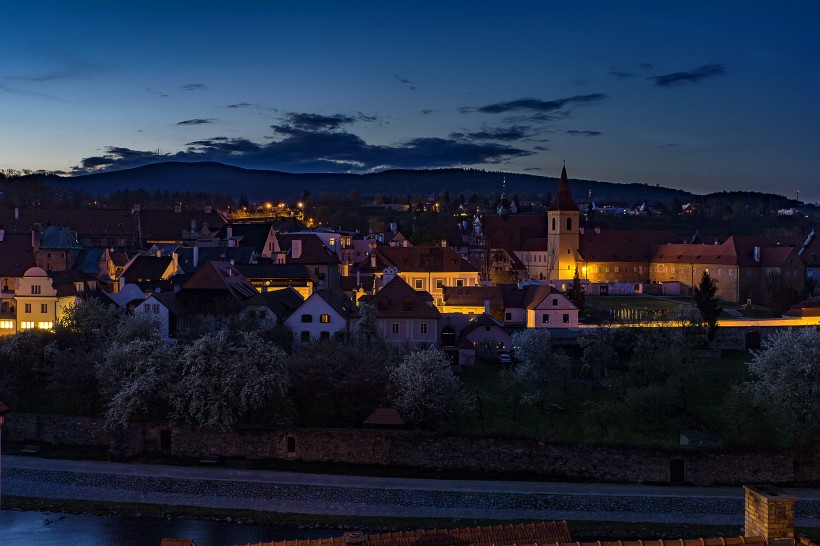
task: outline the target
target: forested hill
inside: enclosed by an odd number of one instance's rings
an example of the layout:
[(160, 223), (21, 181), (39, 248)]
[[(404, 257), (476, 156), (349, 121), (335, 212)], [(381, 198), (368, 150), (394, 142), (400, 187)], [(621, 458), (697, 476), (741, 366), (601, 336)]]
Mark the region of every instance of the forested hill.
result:
[[(131, 189), (182, 191), (189, 190), (247, 195), (252, 200), (279, 198), (283, 199), (299, 197), (305, 189), (314, 194), (326, 191), (347, 194), (354, 188), (364, 195), (377, 195), (438, 194), (446, 190), (452, 195), (476, 193), (480, 195), (501, 192), (503, 178), (506, 178), (508, 194), (537, 196), (555, 193), (558, 178), (515, 173), (493, 172), (471, 169), (393, 170), (365, 174), (302, 173), (298, 174), (275, 171), (245, 169), (217, 163), (190, 163), (170, 162), (149, 165), (131, 169), (60, 179), (65, 184), (78, 186), (92, 194), (100, 195), (116, 190)], [(571, 179), (573, 193), (579, 200), (588, 197), (590, 190), (595, 201), (620, 201), (628, 203), (660, 201), (669, 205), (675, 196), (682, 202), (690, 201), (692, 194), (679, 190), (644, 184), (627, 184)]]

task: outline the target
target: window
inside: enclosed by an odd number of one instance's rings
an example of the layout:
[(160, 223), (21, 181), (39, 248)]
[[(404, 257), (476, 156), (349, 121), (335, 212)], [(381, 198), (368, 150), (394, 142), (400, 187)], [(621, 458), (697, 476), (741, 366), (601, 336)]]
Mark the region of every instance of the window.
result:
[(301, 317), (301, 322), (304, 323), (311, 323), (313, 318), (312, 315), (308, 314), (302, 314)]
[(423, 279), (415, 279), (414, 282), (414, 286), (416, 290), (423, 290), (424, 288), (424, 283)]
[(320, 317), (320, 322), (326, 324), (330, 322), (330, 318), (329, 314), (321, 314)]
[(717, 272), (718, 276), (721, 276), (723, 274), (723, 270), (722, 268), (718, 268)]
[(391, 328), (392, 334), (399, 334), (399, 327), (400, 327), (399, 323), (392, 323)]
[(308, 331), (302, 331), (300, 334), (300, 341), (304, 343), (310, 342), (310, 332)]
[(157, 304), (153, 304), (153, 311), (155, 314), (159, 314), (160, 312), (160, 306), (157, 302)]
[(485, 330), (486, 332), (490, 332), (491, 330), (491, 326), (485, 326)]
[(32, 285), (31, 288), (31, 294), (32, 294), (36, 295), (41, 294), (41, 286), (39, 285)]
[(330, 247), (334, 247), (335, 245), (335, 238), (331, 237), (330, 239), (329, 237), (329, 245)]
[(41, 304), (40, 309), (41, 307), (41, 313), (47, 313), (48, 311), (48, 305), (46, 304)]
[(35, 327), (35, 323), (33, 322), (25, 321), (20, 323), (20, 329), (24, 330), (27, 329), (31, 329)]
[(31, 313), (31, 305), (30, 303), (26, 303), (24, 306), (24, 312), (27, 313)]
[(286, 436), (286, 452), (289, 454), (294, 454), (296, 451), (296, 438), (293, 436), (288, 435), (290, 436)]
[(558, 304), (558, 300), (557, 298), (553, 298), (552, 300), (552, 304), (553, 306), (557, 306)]
[(421, 323), (420, 326), (420, 333), (423, 334), (427, 334), (428, 332), (428, 324), (426, 323)]
[(542, 317), (542, 323), (544, 324), (548, 324), (549, 322), (549, 316), (548, 314), (544, 314)]
[(321, 331), (319, 337), (319, 339), (323, 341), (331, 339), (330, 338), (330, 332), (326, 331)]
[(619, 266), (615, 266), (614, 268), (614, 272), (617, 273), (619, 272)]
[(14, 327), (14, 321), (12, 320), (3, 320), (1, 321), (0, 322), (0, 329), (13, 329)]
[(39, 322), (38, 324), (38, 328), (41, 329), (52, 329), (54, 323), (50, 322)]
[(50, 252), (48, 252), (47, 255), (48, 258), (51, 258), (52, 257), (52, 253)]
[(567, 222), (566, 223), (567, 227), (567, 231), (570, 232), (572, 231), (572, 220), (571, 218), (567, 218)]
[(512, 320), (512, 314), (510, 312), (506, 312), (508, 313), (505, 313), (505, 321), (509, 321)]
[(568, 324), (569, 322), (569, 316), (571, 316), (567, 313), (566, 313), (564, 314), (563, 315), (563, 322), (564, 324)]
[(459, 287), (463, 287), (464, 285), (464, 280), (462, 279), (457, 279), (456, 282), (456, 286)]
[(606, 273), (610, 273), (610, 266), (605, 266), (605, 271)]
[(444, 283), (442, 279), (436, 279), (436, 281), (435, 285), (437, 289), (442, 289), (444, 284)]
[(553, 216), (552, 223), (552, 231), (555, 231), (556, 229), (556, 220)]
[(734, 272), (733, 269), (729, 269), (728, 271), (728, 275), (731, 276), (733, 276)]

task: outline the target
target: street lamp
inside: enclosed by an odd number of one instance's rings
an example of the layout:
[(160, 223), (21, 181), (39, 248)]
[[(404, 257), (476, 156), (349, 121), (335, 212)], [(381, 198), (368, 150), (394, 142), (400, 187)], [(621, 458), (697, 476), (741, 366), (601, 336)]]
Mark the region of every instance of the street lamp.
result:
[[(0, 401), (0, 462), (2, 458), (2, 429), (5, 422), (6, 415), (9, 413), (10, 409), (4, 402)], [(2, 481), (2, 467), (0, 463), (0, 486)], [(2, 497), (0, 493), (0, 510), (2, 510)]]

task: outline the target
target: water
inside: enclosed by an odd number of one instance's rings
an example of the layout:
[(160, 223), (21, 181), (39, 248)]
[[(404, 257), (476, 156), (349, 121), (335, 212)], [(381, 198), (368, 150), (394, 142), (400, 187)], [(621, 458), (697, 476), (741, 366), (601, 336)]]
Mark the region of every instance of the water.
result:
[(222, 521), (179, 519), (136, 518), (132, 517), (63, 514), (54, 512), (34, 512), (2, 510), (0, 514), (0, 546), (52, 545), (69, 546), (159, 546), (162, 538), (193, 538), (198, 546), (211, 546), (232, 545), (295, 539), (326, 538), (342, 535), (343, 531), (336, 529), (299, 529), (285, 528), (269, 525), (243, 525)]

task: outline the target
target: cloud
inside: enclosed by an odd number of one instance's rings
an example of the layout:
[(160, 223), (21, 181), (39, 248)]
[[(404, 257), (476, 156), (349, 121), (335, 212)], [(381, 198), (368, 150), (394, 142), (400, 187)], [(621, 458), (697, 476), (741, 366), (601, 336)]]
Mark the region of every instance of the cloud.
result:
[(186, 91), (199, 91), (206, 90), (207, 88), (206, 84), (200, 83), (190, 83), (188, 84), (182, 85), (181, 88)]
[(521, 140), (530, 136), (530, 128), (525, 126), (515, 126), (490, 129), (484, 128), (478, 131), (466, 133), (460, 133), (454, 132), (449, 135), (451, 139), (480, 140), (489, 140), (512, 141)]
[(225, 105), (226, 108), (233, 109), (249, 108), (251, 107), (258, 106), (256, 105), (251, 103), (245, 102), (240, 102), (242, 103), (238, 103)]
[(411, 90), (416, 90), (416, 87), (414, 83), (407, 79), (402, 77), (395, 73), (395, 77), (399, 80), (398, 81), (406, 86)]
[(53, 95), (16, 87), (10, 87), (0, 83), (0, 92), (4, 92), (9, 94), (39, 98), (54, 99), (58, 99), (58, 97)]
[(633, 78), (637, 75), (633, 72), (626, 71), (622, 70), (618, 70), (613, 68), (607, 73), (619, 80), (629, 79)]
[(177, 126), (196, 125), (210, 124), (214, 122), (214, 119), (206, 118), (197, 118), (195, 119), (186, 120), (175, 123)]
[(423, 115), (428, 115), (432, 113), (434, 111), (431, 109), (424, 109), (419, 111)]
[(643, 62), (638, 65), (641, 69), (646, 71), (650, 71), (654, 69), (654, 65), (651, 63), (647, 62)]
[(602, 135), (602, 132), (597, 131), (583, 130), (565, 130), (562, 134), (573, 136), (587, 136), (589, 137)]
[(607, 98), (607, 94), (596, 93), (595, 94), (577, 95), (570, 97), (546, 101), (532, 98), (525, 98), (504, 102), (496, 103), (479, 107), (465, 107), (458, 109), (462, 113), (470, 113), (474, 112), (487, 113), (503, 113), (515, 111), (527, 111), (541, 113), (546, 113), (558, 111), (566, 106), (578, 104), (588, 104), (602, 101)]
[(161, 97), (167, 97), (170, 95), (169, 94), (150, 88), (145, 88), (145, 91), (152, 94), (155, 94)]
[(678, 72), (652, 77), (649, 79), (654, 79), (656, 86), (666, 87), (684, 83), (697, 83), (706, 78), (722, 75), (726, 74), (726, 65), (721, 63), (707, 64), (690, 71)]
[[(389, 168), (420, 168), (465, 166), (498, 163), (516, 157), (531, 155), (529, 151), (498, 143), (478, 143), (446, 138), (425, 137), (413, 139), (391, 145), (370, 145), (357, 135), (343, 131), (307, 130), (292, 126), (276, 127), (278, 139), (260, 144), (244, 138), (231, 138), (222, 136), (194, 141), (187, 144), (185, 150), (161, 156), (164, 161), (214, 161), (251, 168), (274, 169), (296, 172), (334, 172), (367, 171)], [(73, 171), (74, 175), (135, 167), (157, 161), (156, 153), (109, 146), (103, 155), (85, 158)]]

